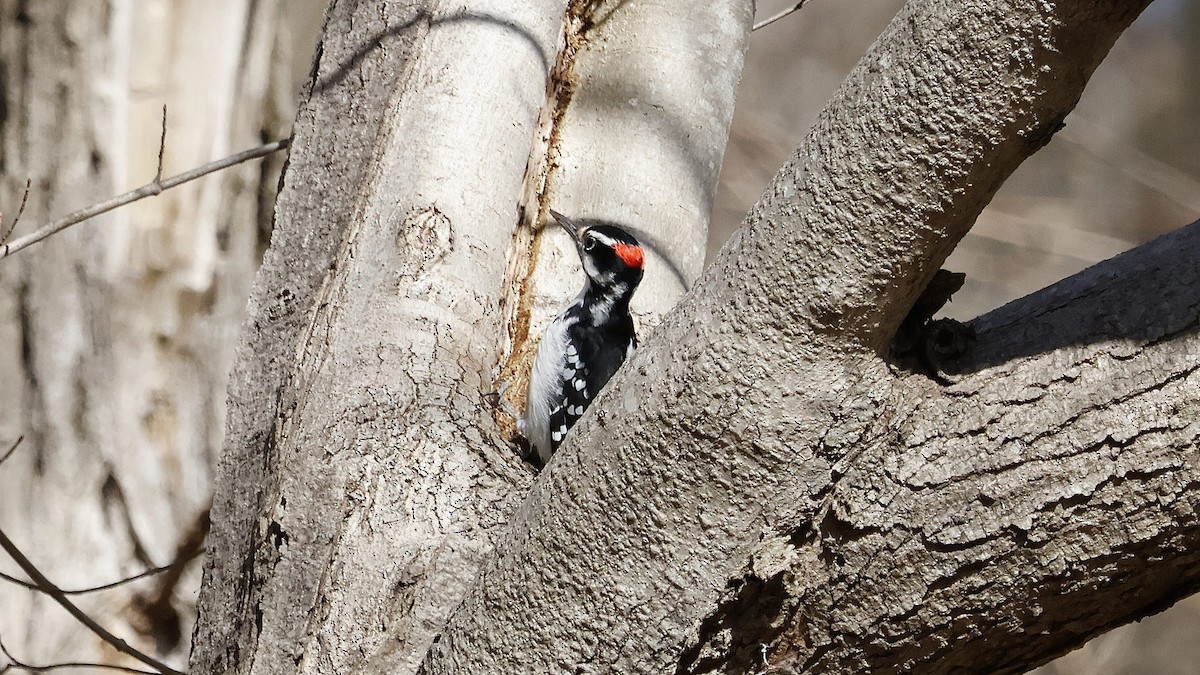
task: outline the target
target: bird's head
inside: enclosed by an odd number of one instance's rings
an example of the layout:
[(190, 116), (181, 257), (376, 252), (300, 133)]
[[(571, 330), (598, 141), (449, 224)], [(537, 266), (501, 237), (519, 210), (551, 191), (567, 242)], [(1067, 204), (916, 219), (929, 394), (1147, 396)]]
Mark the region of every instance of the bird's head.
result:
[(637, 239), (623, 229), (608, 225), (584, 226), (556, 211), (550, 210), (552, 216), (565, 231), (573, 238), (585, 272), (592, 283), (604, 289), (616, 289), (631, 293), (641, 280), (644, 272), (644, 251)]

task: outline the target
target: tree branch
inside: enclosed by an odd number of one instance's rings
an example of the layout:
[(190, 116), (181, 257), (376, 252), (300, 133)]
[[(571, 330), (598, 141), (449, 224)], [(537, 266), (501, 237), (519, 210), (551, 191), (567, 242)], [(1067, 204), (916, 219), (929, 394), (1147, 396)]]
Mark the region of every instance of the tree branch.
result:
[(152, 184), (161, 185), (163, 172), (166, 136), (167, 132), (167, 105), (164, 103), (162, 107), (162, 119), (160, 139), (160, 145), (157, 158), (157, 168), (155, 178)]
[(0, 673), (5, 673), (14, 668), (31, 672), (50, 672), (56, 670), (68, 668), (84, 668), (110, 670), (138, 675), (159, 675), (159, 671), (151, 671), (117, 665), (83, 662), (65, 662), (38, 666), (26, 663), (13, 656), (0, 638), (0, 652), (8, 659), (9, 663), (0, 668)]
[[(987, 666), (989, 672), (1023, 673), (1103, 631), (1158, 611), (1200, 588), (1200, 559), (1194, 543), (1200, 538), (1200, 466), (1195, 461), (1200, 439), (1200, 270), (1188, 262), (1200, 254), (1200, 222), (1101, 264), (975, 320), (979, 340), (971, 351), (948, 365), (958, 381), (943, 388), (918, 375), (896, 381), (892, 405), (862, 435), (859, 454), (843, 464), (826, 500), (830, 505), (809, 531), (791, 532), (788, 541), (762, 545), (782, 552), (775, 565), (746, 568), (742, 584), (752, 589), (778, 584), (770, 601), (744, 591), (730, 592), (701, 634), (691, 664), (742, 662), (758, 643), (769, 644), (773, 662), (801, 672), (902, 671), (920, 663), (922, 672), (955, 672)], [(718, 628), (751, 614), (757, 623), (742, 629), (732, 647)], [(797, 621), (799, 611), (820, 604), (825, 621)]]
[(176, 670), (164, 663), (136, 649), (101, 626), (69, 600), (63, 592), (43, 575), (40, 571), (15, 545), (1, 529), (0, 531), (0, 545), (9, 555), (38, 586), (41, 590), (52, 598), (82, 624), (116, 650), (152, 667), (164, 675), (185, 675), (180, 671)]
[[(32, 183), (32, 179), (27, 179), (22, 198), (17, 214), (9, 225), (0, 232), (0, 245), (8, 240), (23, 214), (31, 188)], [(3, 214), (0, 212), (0, 227), (3, 227)]]
[(754, 24), (751, 30), (756, 31), (766, 27), (801, 9), (807, 4), (809, 0), (799, 0), (796, 4)]
[[(160, 181), (160, 175), (154, 181), (134, 190), (82, 209), (40, 228), (33, 232), (0, 247), (0, 260), (8, 256), (43, 240), (69, 227), (129, 204), (204, 176), (250, 160), (265, 156), (288, 147), (290, 140), (284, 139), (262, 145), (209, 163), (197, 168)], [(165, 143), (165, 125), (163, 137)]]
[[(149, 569), (121, 579), (101, 585), (70, 590), (60, 589), (63, 594), (68, 596), (88, 594), (112, 589), (143, 579), (161, 574), (185, 564), (196, 556), (198, 552), (193, 552), (185, 557), (181, 557), (166, 565)], [(31, 590), (46, 592), (43, 588), (34, 583), (17, 578), (0, 571), (0, 579), (4, 580)]]
[[(198, 554), (198, 550), (188, 549), (184, 558), (184, 551), (172, 562), (167, 565), (150, 569), (114, 582), (92, 587), (74, 590), (68, 590), (58, 589), (65, 595), (78, 595), (107, 590), (144, 578), (162, 573), (190, 560)], [(38, 585), (0, 572), (0, 578), (14, 584), (36, 591), (45, 591)], [(22, 442), (24, 437), (20, 436), (0, 459), (0, 466), (13, 454)]]
[(0, 459), (0, 466), (9, 459), (9, 458), (16, 450), (23, 441), (24, 436), (22, 435), (17, 438), (10, 447)]

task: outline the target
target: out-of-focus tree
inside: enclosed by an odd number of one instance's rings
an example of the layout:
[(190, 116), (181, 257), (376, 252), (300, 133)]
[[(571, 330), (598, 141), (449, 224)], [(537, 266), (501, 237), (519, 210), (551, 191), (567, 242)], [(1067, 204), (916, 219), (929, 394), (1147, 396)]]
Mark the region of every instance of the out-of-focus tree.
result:
[[(0, 469), (0, 526), (55, 583), (67, 589), (89, 587), (170, 562), (189, 537), (202, 534), (211, 491), (211, 471), (223, 437), (225, 384), (248, 290), (269, 235), (270, 216), (281, 157), (181, 187), (70, 230), (0, 262), (0, 438), (5, 445), (22, 434), (26, 440)], [(2, 1), (0, 11), (0, 200), (6, 226), (12, 222), (28, 178), (32, 187), (14, 237), (52, 219), (155, 178), (164, 103), (169, 110), (163, 168), (170, 174), (288, 134), (294, 111), (296, 59), (307, 65), (312, 47), (292, 31), (298, 14), (320, 15), (320, 2), (220, 0), (74, 2), (70, 0)], [(194, 564), (177, 586), (155, 579), (77, 598), (89, 614), (135, 645), (179, 665), (187, 654), (199, 574)], [(123, 661), (43, 594), (0, 582), (0, 638), (17, 659), (33, 664), (73, 661)], [(0, 570), (20, 576), (15, 565), (5, 558)]]

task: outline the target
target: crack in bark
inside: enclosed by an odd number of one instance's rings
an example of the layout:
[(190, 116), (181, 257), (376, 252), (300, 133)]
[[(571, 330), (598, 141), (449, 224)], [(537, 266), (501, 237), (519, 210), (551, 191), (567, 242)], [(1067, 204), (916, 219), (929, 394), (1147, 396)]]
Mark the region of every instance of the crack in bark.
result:
[[(532, 286), (538, 262), (539, 240), (545, 230), (538, 224), (544, 221), (557, 169), (564, 120), (579, 83), (576, 68), (577, 55), (588, 45), (588, 31), (593, 27), (592, 14), (603, 2), (599, 0), (570, 0), (563, 18), (558, 52), (547, 78), (545, 100), (541, 111), (522, 182), (522, 193), (518, 206), (518, 220), (509, 249), (506, 277), (509, 281), (501, 300), (501, 306), (509, 308), (505, 324), (507, 338), (499, 364), (499, 380), (509, 384), (508, 400), (520, 408), (525, 406), (524, 396), (532, 361), (539, 341), (531, 336)], [(516, 439), (516, 423), (498, 409), (492, 415), (505, 438), (512, 442)]]

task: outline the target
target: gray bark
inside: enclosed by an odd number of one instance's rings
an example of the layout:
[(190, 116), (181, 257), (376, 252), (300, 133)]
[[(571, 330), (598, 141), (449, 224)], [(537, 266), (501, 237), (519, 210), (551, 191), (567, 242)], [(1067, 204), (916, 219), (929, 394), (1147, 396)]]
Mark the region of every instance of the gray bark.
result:
[[(514, 240), (513, 267), (529, 269), (532, 217), (518, 230), (518, 213), (540, 213), (551, 196), (543, 179), (554, 172), (531, 139), (565, 136), (555, 78), (569, 68), (557, 55), (564, 7), (556, 2), (480, 2), (448, 10), (434, 3), (334, 3), (330, 10), (309, 90), (298, 119), (272, 240), (250, 303), (250, 316), (230, 387), (229, 438), (220, 469), (192, 669), (196, 672), (413, 672), (531, 483), (532, 471), (500, 435), (480, 396), (491, 389), (505, 339), (506, 251)], [(723, 143), (738, 75), (723, 71), (722, 98), (717, 115), (695, 117), (705, 165), (690, 176), (704, 187), (684, 197), (685, 211), (708, 211)], [(678, 248), (701, 251), (707, 218), (687, 223), (688, 237), (674, 236)], [(728, 46), (714, 40), (709, 46), (734, 52), (727, 65), (739, 65), (745, 35)], [(695, 272), (701, 259), (688, 255), (677, 266)], [(667, 161), (647, 157), (647, 171)]]
[[(0, 263), (0, 441), (5, 447), (22, 433), (26, 442), (0, 469), (0, 524), (51, 580), (69, 589), (101, 584), (168, 562), (208, 505), (210, 469), (219, 448), (224, 420), (223, 394), (234, 341), (260, 251), (258, 214), (274, 194), (275, 176), (258, 164), (242, 166), (79, 226)], [(32, 191), (15, 235), (26, 233), (50, 219), (152, 180), (157, 167), (162, 104), (171, 109), (164, 165), (168, 175), (260, 143), (263, 135), (279, 136), (293, 102), (277, 96), (281, 71), (270, 66), (287, 58), (276, 2), (223, 1), (218, 12), (205, 0), (167, 3), (115, 0), (106, 2), (0, 1), (0, 207), (8, 225), (17, 214), (26, 177), (32, 179)], [(161, 615), (146, 607), (159, 591), (154, 580), (78, 599), (82, 607), (118, 635), (177, 666), (186, 658), (198, 574), (191, 574)], [(34, 664), (76, 659), (113, 662), (117, 656), (44, 596), (0, 582), (0, 634), (15, 656)]]
[(803, 576), (795, 607), (837, 597), (824, 625), (782, 631), (772, 651), (785, 656), (797, 643), (842, 645), (829, 653), (791, 662), (821, 672), (869, 667), (883, 673), (933, 661), (939, 673), (985, 666), (990, 672), (1020, 672), (1074, 647), (1096, 633), (1159, 610), (1200, 588), (1200, 555), (1196, 555), (1200, 433), (1200, 274), (1190, 262), (1200, 250), (1200, 224), (1194, 224), (975, 320), (979, 340), (970, 354), (952, 365), (957, 383), (943, 390), (920, 376), (907, 377), (895, 387), (896, 411), (851, 461), (843, 461), (819, 522), (796, 553), (817, 556), (822, 562), (794, 560), (779, 579)]
[[(428, 672), (744, 672), (758, 668), (836, 672), (1029, 668), (1110, 625), (1136, 617), (1195, 588), (1196, 568), (1185, 542), (1195, 536), (1196, 383), (1195, 300), (1186, 284), (1171, 280), (1173, 303), (1152, 316), (1130, 284), (1104, 285), (1105, 271), (1059, 298), (1057, 290), (981, 325), (981, 343), (960, 384), (945, 388), (893, 372), (885, 358), (889, 341), (914, 300), (1006, 176), (1047, 141), (1077, 100), (1090, 73), (1147, 2), (992, 3), (913, 0), (879, 39), (703, 279), (606, 390), (539, 480), (425, 663)], [(1081, 335), (1126, 339), (1087, 345), (1055, 342), (1090, 312), (1100, 313)], [(1113, 611), (1080, 613), (1116, 598), (1134, 601)], [(1131, 314), (1116, 314), (1114, 302), (1128, 302)]]

